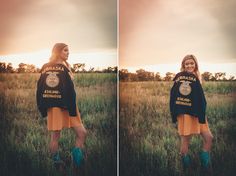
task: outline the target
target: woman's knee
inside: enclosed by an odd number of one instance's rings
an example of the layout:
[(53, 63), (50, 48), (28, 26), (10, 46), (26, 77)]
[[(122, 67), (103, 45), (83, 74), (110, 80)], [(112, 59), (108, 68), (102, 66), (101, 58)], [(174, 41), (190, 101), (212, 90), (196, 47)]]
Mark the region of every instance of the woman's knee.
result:
[(87, 135), (87, 131), (83, 126), (83, 129), (81, 131), (81, 135), (85, 138)]
[(84, 139), (87, 135), (87, 130), (82, 126), (83, 127), (78, 127), (74, 128), (77, 136), (80, 137), (84, 137)]
[(184, 155), (188, 153), (188, 146), (183, 146), (182, 144), (180, 151), (181, 155)]
[(180, 148), (181, 152), (180, 150), (181, 154), (187, 154), (188, 152), (189, 143), (191, 138), (190, 136), (181, 136), (181, 150)]
[(213, 139), (213, 135), (210, 133), (208, 137), (208, 141), (211, 143)]
[(54, 141), (58, 141), (60, 137), (60, 131), (53, 131), (51, 135), (51, 139)]
[(207, 143), (211, 143), (213, 139), (213, 136), (211, 132), (206, 132), (202, 134), (202, 135), (204, 139)]

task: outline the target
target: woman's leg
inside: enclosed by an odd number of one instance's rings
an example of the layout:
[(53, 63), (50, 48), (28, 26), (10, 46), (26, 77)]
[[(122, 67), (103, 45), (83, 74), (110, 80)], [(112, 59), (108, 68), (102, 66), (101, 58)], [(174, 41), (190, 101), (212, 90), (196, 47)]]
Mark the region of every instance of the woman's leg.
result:
[(55, 164), (59, 164), (61, 163), (61, 159), (59, 153), (58, 154), (58, 149), (59, 147), (58, 142), (60, 138), (61, 131), (57, 130), (59, 131), (53, 131), (51, 134), (51, 140), (49, 146), (50, 152), (52, 156), (52, 158), (55, 163)]
[(203, 151), (209, 152), (211, 149), (213, 137), (212, 133), (209, 131), (204, 131), (206, 132), (202, 132), (200, 133), (203, 138)]
[(51, 153), (54, 154), (57, 152), (59, 147), (58, 143), (60, 136), (60, 132), (62, 132), (58, 130), (56, 131), (52, 131), (51, 136), (51, 142), (50, 140), (49, 148)]
[(180, 151), (181, 155), (186, 155), (188, 153), (188, 149), (191, 137), (191, 135), (187, 135), (189, 136), (181, 136), (181, 142)]
[(78, 127), (74, 127), (74, 130), (76, 135), (76, 139), (75, 146), (72, 150), (73, 162), (74, 160), (75, 165), (79, 167), (83, 161), (84, 159), (84, 155), (81, 149), (84, 148), (84, 144), (86, 137), (86, 133), (87, 133), (85, 128), (83, 127), (85, 126), (80, 126)]
[(190, 161), (190, 156), (188, 154), (188, 149), (191, 137), (191, 135), (187, 135), (189, 136), (181, 136), (181, 145), (180, 150), (182, 161), (183, 166), (184, 170), (185, 170), (190, 167), (191, 159)]
[(213, 136), (211, 132), (209, 131), (203, 131), (205, 132), (201, 132), (201, 136), (203, 137), (203, 149), (201, 153), (200, 154), (201, 165), (205, 168), (208, 168), (210, 163), (210, 156), (209, 152), (211, 149)]
[(73, 127), (74, 131), (75, 131), (76, 137), (75, 147), (79, 148), (83, 148), (84, 146), (84, 144), (86, 137), (87, 132), (85, 128), (83, 127), (85, 126), (80, 126), (78, 127)]

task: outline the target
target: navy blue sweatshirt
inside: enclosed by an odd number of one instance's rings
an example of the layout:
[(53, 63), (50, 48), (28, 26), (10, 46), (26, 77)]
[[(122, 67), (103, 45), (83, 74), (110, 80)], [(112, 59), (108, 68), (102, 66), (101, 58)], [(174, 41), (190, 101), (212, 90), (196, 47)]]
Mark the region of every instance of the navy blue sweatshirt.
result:
[(205, 123), (206, 101), (203, 90), (201, 84), (199, 80), (194, 74), (187, 72), (180, 72), (175, 76), (174, 80), (174, 84), (172, 88), (171, 87), (170, 98), (170, 110), (172, 118), (172, 122), (175, 123), (177, 122), (177, 116), (181, 114), (188, 114), (193, 116), (198, 117), (199, 123), (205, 124), (203, 123)]
[(39, 79), (37, 83), (37, 91), (36, 93), (37, 105), (42, 117), (46, 117), (47, 115), (47, 109), (51, 107), (59, 107), (64, 108), (68, 110), (70, 116), (77, 116), (76, 107), (76, 94), (74, 89), (74, 85), (69, 74), (69, 71), (67, 67), (62, 64), (57, 64), (49, 62), (43, 66), (40, 72), (41, 74)]

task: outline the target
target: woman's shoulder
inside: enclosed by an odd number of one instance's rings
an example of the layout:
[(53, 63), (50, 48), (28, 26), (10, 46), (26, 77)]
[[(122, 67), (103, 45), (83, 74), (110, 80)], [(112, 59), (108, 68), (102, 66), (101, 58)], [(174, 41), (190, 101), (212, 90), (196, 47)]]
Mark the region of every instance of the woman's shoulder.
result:
[(69, 70), (64, 64), (58, 63), (49, 62), (47, 64), (46, 62), (43, 66), (42, 65), (41, 72), (44, 72), (44, 70), (51, 71), (51, 70), (55, 70), (59, 71), (59, 70), (67, 72), (69, 72)]
[(192, 73), (184, 71), (180, 71), (182, 72), (177, 73), (173, 80), (175, 81), (178, 80), (176, 81), (184, 80), (193, 81), (197, 81), (198, 79), (196, 75)]
[(174, 81), (179, 77), (184, 75), (184, 73), (182, 72), (178, 72), (175, 76), (173, 80)]
[(65, 69), (67, 72), (68, 69), (66, 65), (62, 63), (50, 63), (50, 66), (55, 67), (61, 67)]
[(197, 78), (197, 76), (193, 73), (188, 72), (186, 71), (182, 71), (178, 73), (175, 75), (179, 77), (180, 76), (189, 76)]
[(183, 74), (183, 72), (179, 72), (174, 76), (177, 77)]

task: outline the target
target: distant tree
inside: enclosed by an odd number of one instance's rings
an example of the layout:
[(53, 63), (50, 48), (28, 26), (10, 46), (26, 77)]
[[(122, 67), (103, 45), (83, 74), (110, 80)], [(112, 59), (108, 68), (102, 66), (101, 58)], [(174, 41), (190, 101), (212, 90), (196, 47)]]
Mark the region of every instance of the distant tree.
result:
[(226, 75), (226, 73), (222, 72), (219, 72), (215, 73), (215, 76), (216, 80), (224, 80)]
[(5, 62), (0, 62), (0, 73), (6, 73), (7, 65)]
[(18, 73), (36, 73), (37, 71), (37, 67), (36, 69), (35, 65), (31, 64), (20, 63), (18, 66), (18, 68), (16, 69)]
[(127, 69), (123, 69), (119, 70), (119, 79), (122, 81), (128, 81), (128, 79), (129, 73)]
[(157, 81), (161, 81), (162, 80), (159, 72), (158, 71), (155, 75), (155, 76), (154, 80)]
[(92, 73), (93, 71), (94, 73), (95, 68), (94, 67), (90, 67), (88, 72)]
[(145, 71), (146, 72), (144, 69), (138, 69), (140, 70), (136, 70), (137, 77), (139, 81), (145, 81), (146, 79)]
[(28, 64), (21, 63), (18, 65), (17, 72), (20, 73), (26, 73), (27, 65)]
[(118, 67), (116, 66), (114, 67), (113, 68), (113, 73), (117, 73), (118, 71)]
[(127, 69), (122, 69), (118, 72), (128, 74), (129, 73)]
[(139, 79), (136, 73), (128, 73), (128, 81), (139, 81)]
[(209, 81), (217, 81), (215, 76), (212, 74), (212, 76)]
[(205, 72), (201, 74), (203, 80), (208, 81), (210, 81), (211, 80), (213, 76), (212, 73), (208, 72)]
[(35, 65), (31, 64), (27, 64), (27, 68), (26, 72), (29, 73), (35, 73), (36, 72), (36, 68)]
[(107, 68), (102, 70), (103, 73), (117, 73), (117, 67), (109, 67)]
[(111, 73), (112, 71), (112, 67), (109, 67), (104, 69), (101, 71), (104, 73)]
[(227, 81), (227, 78), (225, 77), (222, 78), (223, 81)]
[(154, 79), (154, 72), (150, 72), (146, 71), (143, 69), (138, 69), (140, 70), (136, 70), (137, 77), (139, 81), (153, 81)]
[(13, 69), (12, 63), (8, 63), (7, 65), (6, 72), (9, 73), (13, 73), (14, 71), (14, 67)]
[(85, 72), (86, 71), (85, 68), (85, 63), (75, 63), (77, 64), (73, 64), (73, 69), (75, 73), (81, 72)]
[(235, 77), (234, 76), (230, 76), (228, 80), (230, 81), (234, 81), (235, 79)]
[(165, 77), (162, 79), (165, 81), (169, 81), (173, 80), (173, 79), (175, 76), (175, 74), (170, 72), (167, 72)]

